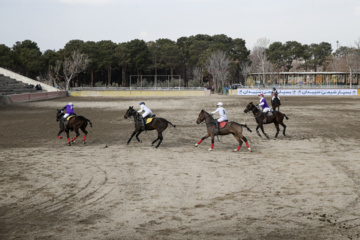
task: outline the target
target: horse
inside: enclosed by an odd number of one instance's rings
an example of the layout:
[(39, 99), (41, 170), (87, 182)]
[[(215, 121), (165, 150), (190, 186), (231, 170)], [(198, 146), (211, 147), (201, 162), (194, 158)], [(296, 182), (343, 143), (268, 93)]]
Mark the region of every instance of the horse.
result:
[(275, 94), (274, 100), (272, 100), (272, 103), (271, 101), (273, 111), (276, 111), (276, 106), (278, 109), (279, 112), (280, 110), (280, 99), (278, 98), (278, 94)]
[(284, 116), (287, 120), (289, 119), (285, 114), (278, 111), (269, 112), (273, 114), (272, 115), (268, 115), (266, 123), (263, 123), (264, 115), (262, 111), (256, 106), (251, 102), (246, 106), (244, 113), (253, 112), (256, 121), (258, 125), (257, 124), (256, 130), (257, 134), (261, 137), (260, 133), (258, 129), (260, 128), (265, 136), (269, 139), (269, 137), (264, 131), (263, 124), (267, 124), (274, 123), (277, 131), (275, 137), (276, 139), (280, 131), (279, 124), (283, 126), (283, 135), (286, 136), (285, 134), (286, 126), (283, 122)]
[(216, 120), (209, 113), (202, 109), (197, 119), (196, 123), (199, 124), (204, 121), (205, 121), (207, 130), (207, 135), (201, 138), (199, 142), (195, 144), (196, 148), (201, 142), (209, 137), (211, 137), (211, 146), (208, 151), (212, 151), (214, 147), (214, 141), (215, 135), (225, 135), (232, 134), (239, 144), (237, 148), (233, 151), (235, 152), (239, 151), (244, 141), (249, 151), (251, 151), (251, 149), (246, 138), (247, 137), (244, 137), (242, 133), (243, 131), (243, 127), (247, 128), (248, 131), (252, 132), (250, 128), (247, 127), (247, 125), (240, 124), (235, 122), (227, 122), (225, 126), (223, 128), (219, 128), (219, 129), (218, 133), (215, 133)]
[[(74, 143), (77, 138), (80, 134), (79, 129), (86, 135), (83, 137), (83, 142), (85, 145), (85, 141), (88, 133), (86, 130), (86, 128), (89, 121), (90, 127), (92, 127), (92, 124), (90, 120), (82, 116), (75, 116), (71, 118), (70, 119), (66, 125), (65, 127), (65, 123), (62, 120), (64, 114), (63, 110), (62, 110), (57, 109), (56, 121), (59, 121), (60, 130), (57, 135), (59, 139), (63, 138), (59, 135), (64, 131), (65, 131), (67, 135), (68, 143), (69, 146), (71, 146), (71, 142)], [(76, 135), (70, 142), (69, 131), (75, 131)]]
[(140, 138), (139, 140), (139, 135), (145, 130), (149, 130), (149, 131), (153, 130), (157, 130), (158, 134), (158, 137), (152, 142), (152, 146), (158, 141), (159, 141), (155, 148), (158, 148), (163, 140), (163, 137), (162, 132), (167, 128), (169, 124), (175, 128), (177, 126), (175, 125), (163, 118), (158, 118), (158, 117), (151, 119), (153, 120), (149, 123), (145, 124), (145, 128), (143, 131), (142, 126), (142, 116), (135, 110), (134, 110), (132, 106), (129, 106), (129, 108), (125, 114), (124, 117), (126, 119), (130, 117), (134, 117), (135, 129), (132, 134), (130, 138), (128, 139), (127, 144), (128, 145), (136, 133), (136, 138), (138, 142), (141, 142)]

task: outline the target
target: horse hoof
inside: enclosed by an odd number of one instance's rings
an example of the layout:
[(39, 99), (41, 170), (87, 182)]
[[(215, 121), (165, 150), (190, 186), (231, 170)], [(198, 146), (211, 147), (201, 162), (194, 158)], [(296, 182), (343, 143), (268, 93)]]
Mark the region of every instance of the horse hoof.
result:
[(208, 151), (213, 151), (213, 149), (211, 148), (209, 148)]
[(196, 147), (200, 144), (198, 144), (196, 142), (195, 147)]
[(252, 152), (252, 149), (250, 148), (247, 149), (251, 152)]
[(83, 143), (84, 144), (86, 144), (85, 140)]
[(239, 150), (235, 149), (232, 151), (236, 152)]

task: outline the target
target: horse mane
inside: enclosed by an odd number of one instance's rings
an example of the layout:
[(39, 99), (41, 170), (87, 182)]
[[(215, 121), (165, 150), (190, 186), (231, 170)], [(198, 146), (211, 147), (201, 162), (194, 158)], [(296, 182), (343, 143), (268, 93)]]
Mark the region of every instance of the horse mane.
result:
[(130, 108), (133, 112), (135, 122), (136, 120), (137, 122), (140, 118), (140, 116), (139, 112), (136, 111), (133, 107), (129, 107), (129, 110)]
[(211, 114), (210, 114), (204, 110), (201, 110), (204, 112), (205, 116), (205, 117), (209, 117), (213, 119), (214, 119)]

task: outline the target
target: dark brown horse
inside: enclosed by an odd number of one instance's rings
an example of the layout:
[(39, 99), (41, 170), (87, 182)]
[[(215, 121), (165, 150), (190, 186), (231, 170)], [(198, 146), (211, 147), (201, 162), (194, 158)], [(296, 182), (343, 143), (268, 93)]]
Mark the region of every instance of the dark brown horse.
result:
[[(90, 127), (92, 127), (92, 124), (90, 120), (82, 116), (75, 116), (71, 118), (70, 119), (66, 125), (65, 127), (65, 123), (62, 120), (64, 114), (63, 110), (61, 110), (57, 109), (56, 121), (59, 121), (60, 130), (57, 135), (58, 135), (59, 140), (63, 138), (59, 135), (64, 131), (66, 132), (69, 146), (71, 146), (71, 142), (75, 142), (75, 141), (80, 134), (78, 129), (82, 129), (81, 130), (85, 135), (83, 138), (83, 142), (85, 145), (85, 141), (88, 133), (86, 130), (86, 128), (89, 121)], [(70, 142), (69, 131), (75, 131), (76, 135)]]
[(246, 106), (244, 113), (253, 112), (256, 121), (258, 125), (257, 124), (256, 130), (257, 134), (261, 137), (260, 133), (258, 129), (260, 128), (265, 136), (269, 139), (269, 137), (264, 131), (263, 124), (267, 124), (274, 123), (277, 130), (275, 137), (276, 139), (278, 135), (280, 130), (279, 125), (282, 125), (284, 129), (283, 130), (283, 135), (286, 136), (285, 134), (286, 126), (283, 122), (284, 117), (288, 120), (289, 118), (284, 114), (278, 111), (269, 112), (268, 114), (266, 123), (263, 123), (264, 115), (262, 111), (258, 108), (251, 102)]
[[(243, 142), (245, 142), (246, 145), (249, 151), (251, 151), (251, 148), (250, 148), (246, 138), (244, 137), (242, 133), (243, 131), (243, 127), (247, 128), (247, 130), (251, 132), (250, 128), (247, 127), (247, 125), (240, 124), (235, 122), (228, 122), (225, 126), (225, 127), (219, 129), (217, 135), (225, 135), (232, 134), (239, 144), (237, 148), (238, 149), (233, 150), (236, 152), (239, 151)], [(211, 147), (208, 151), (212, 151), (214, 147), (214, 139), (216, 134), (215, 131), (215, 121), (216, 121), (210, 114), (203, 110), (202, 109), (197, 119), (196, 123), (199, 124), (204, 121), (205, 121), (207, 130), (207, 135), (201, 138), (199, 142), (195, 144), (196, 148), (203, 140), (209, 138), (207, 137), (211, 137)]]
[[(167, 128), (169, 123), (173, 128), (177, 127), (170, 122), (163, 118), (153, 118), (153, 119), (150, 123), (146, 124), (145, 125), (145, 130), (157, 130), (158, 134), (158, 137), (152, 142), (152, 146), (159, 140), (160, 140), (158, 144), (157, 143), (156, 148), (158, 148), (163, 140), (162, 132)], [(138, 142), (142, 142), (141, 141), (138, 136), (144, 131), (142, 128), (142, 119), (141, 121), (142, 116), (131, 106), (127, 111), (124, 116), (125, 120), (126, 119), (130, 117), (134, 117), (135, 129), (127, 142), (128, 145), (136, 133), (136, 138)]]
[(275, 94), (274, 100), (272, 100), (272, 103), (271, 101), (273, 111), (277, 110), (276, 109), (277, 107), (279, 112), (280, 110), (280, 99), (278, 98), (278, 94)]

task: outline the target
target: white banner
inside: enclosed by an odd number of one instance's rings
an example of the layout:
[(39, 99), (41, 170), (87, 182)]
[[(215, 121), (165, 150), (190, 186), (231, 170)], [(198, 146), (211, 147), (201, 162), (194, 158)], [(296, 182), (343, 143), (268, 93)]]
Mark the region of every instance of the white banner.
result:
[[(357, 95), (357, 90), (355, 89), (295, 89), (278, 89), (279, 94), (280, 98), (282, 96), (333, 96), (338, 95), (342, 96), (353, 95)], [(271, 95), (272, 89), (267, 90), (261, 89), (248, 89), (242, 88), (244, 89), (237, 89), (237, 94), (240, 95), (257, 95), (261, 93), (265, 95)]]

